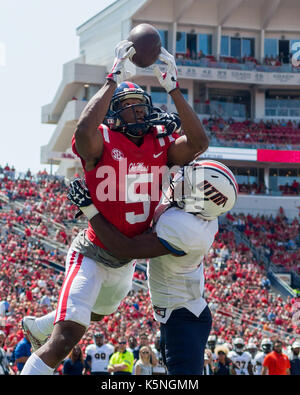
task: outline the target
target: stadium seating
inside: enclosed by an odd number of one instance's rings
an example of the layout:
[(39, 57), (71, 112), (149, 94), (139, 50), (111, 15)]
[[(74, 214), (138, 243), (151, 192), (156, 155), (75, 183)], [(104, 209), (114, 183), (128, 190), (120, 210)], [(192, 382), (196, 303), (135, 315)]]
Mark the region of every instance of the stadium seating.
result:
[[(74, 223), (73, 217), (76, 210), (66, 199), (66, 187), (62, 181), (57, 178), (48, 176), (32, 176), (15, 179), (15, 175), (5, 176), (0, 181), (0, 221), (1, 225), (0, 242), (0, 300), (6, 300), (9, 306), (5, 315), (0, 317), (0, 327), (7, 335), (6, 349), (9, 355), (22, 335), (20, 323), (24, 315), (42, 315), (54, 309), (56, 305), (60, 287), (63, 281), (63, 268), (66, 251), (71, 240), (87, 222)], [(206, 297), (212, 310), (214, 319), (212, 332), (225, 341), (230, 343), (235, 336), (242, 336), (246, 343), (250, 338), (258, 344), (262, 337), (267, 336), (273, 338), (279, 336), (289, 344), (294, 340), (296, 334), (300, 335), (300, 329), (292, 323), (292, 308), (295, 300), (290, 298), (284, 299), (262, 285), (266, 274), (264, 266), (255, 258), (247, 245), (236, 242), (234, 234), (222, 226), (219, 235), (205, 259), (206, 285)], [(106, 317), (100, 323), (93, 323), (81, 341), (83, 351), (92, 340), (94, 332), (100, 330), (112, 344), (116, 344), (121, 336), (137, 335), (141, 329), (146, 330), (152, 343), (159, 329), (159, 325), (154, 319), (148, 291), (146, 285), (146, 274), (141, 264), (133, 276), (136, 286), (121, 304), (117, 312)], [(276, 218), (228, 215), (228, 222), (242, 232), (257, 249), (263, 249), (273, 264), (283, 264), (290, 269), (299, 271), (299, 266), (295, 267), (295, 262), (299, 262), (300, 254), (294, 247), (300, 224), (296, 218), (290, 225), (282, 214)]]
[(295, 67), (290, 63), (285, 63), (277, 57), (276, 58), (270, 57), (266, 57), (262, 63), (253, 57), (249, 56), (250, 57), (239, 58), (228, 56), (220, 56), (219, 60), (214, 56), (210, 55), (206, 55), (202, 53), (194, 54), (196, 53), (190, 54), (190, 50), (185, 53), (176, 53), (176, 63), (180, 66), (205, 67), (210, 68), (216, 68), (236, 70), (243, 70), (263, 72), (286, 72), (299, 73), (299, 68)]
[(224, 146), (252, 148), (268, 148), (272, 149), (281, 147), (284, 148), (289, 149), (293, 146), (300, 146), (300, 126), (296, 123), (290, 121), (286, 123), (272, 121), (268, 122), (261, 121), (256, 123), (248, 120), (241, 122), (236, 122), (232, 120), (225, 121), (225, 120), (216, 116), (208, 119), (204, 117), (203, 123), (212, 136)]

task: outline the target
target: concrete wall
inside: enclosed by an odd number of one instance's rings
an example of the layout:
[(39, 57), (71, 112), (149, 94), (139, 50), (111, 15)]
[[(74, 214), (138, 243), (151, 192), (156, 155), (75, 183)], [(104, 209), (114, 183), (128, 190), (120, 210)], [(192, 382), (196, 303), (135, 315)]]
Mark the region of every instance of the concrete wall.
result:
[(117, 43), (122, 40), (127, 38), (132, 26), (131, 19), (136, 10), (140, 8), (145, 2), (144, 0), (137, 2), (133, 0), (121, 1), (104, 12), (93, 18), (77, 29), (80, 40), (80, 55), (85, 57), (86, 64), (100, 64), (106, 66), (109, 70), (113, 63), (114, 53), (114, 49)]
[(285, 214), (290, 220), (298, 216), (300, 210), (296, 207), (300, 207), (300, 197), (288, 197), (257, 196), (253, 196), (239, 195), (237, 202), (231, 213), (241, 213), (255, 215), (257, 214), (261, 215), (263, 214), (276, 216), (280, 207), (284, 207)]

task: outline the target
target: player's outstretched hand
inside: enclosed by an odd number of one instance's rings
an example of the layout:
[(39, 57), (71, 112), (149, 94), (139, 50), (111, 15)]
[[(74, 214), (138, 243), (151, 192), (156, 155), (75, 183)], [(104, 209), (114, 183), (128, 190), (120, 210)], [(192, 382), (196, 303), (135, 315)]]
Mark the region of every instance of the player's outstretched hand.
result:
[(165, 131), (161, 133), (158, 133), (156, 137), (158, 138), (170, 135), (181, 128), (181, 121), (177, 113), (167, 113), (155, 108), (155, 110), (150, 116), (151, 124), (154, 125), (161, 125), (165, 126)]
[(85, 184), (84, 180), (77, 178), (70, 182), (67, 198), (81, 210), (75, 214), (75, 218), (77, 218), (83, 213), (89, 220), (98, 214), (98, 210), (94, 205), (91, 198), (89, 191)]
[(70, 182), (67, 198), (75, 205), (79, 208), (84, 207), (86, 207), (93, 203), (89, 192), (83, 180), (77, 178)]
[(113, 67), (107, 77), (107, 79), (113, 80), (117, 83), (121, 83), (123, 81), (128, 79), (131, 75), (130, 71), (125, 70), (125, 63), (126, 59), (131, 58), (135, 54), (135, 50), (133, 46), (133, 43), (127, 40), (122, 40), (124, 41), (119, 42), (115, 48), (115, 55)]
[(159, 60), (160, 60), (167, 65), (167, 71), (164, 73), (162, 73), (157, 65), (153, 66), (154, 73), (156, 76), (159, 82), (165, 89), (169, 94), (172, 90), (173, 90), (179, 87), (177, 79), (177, 69), (176, 62), (174, 56), (169, 53), (165, 48), (161, 47), (161, 52), (159, 56)]

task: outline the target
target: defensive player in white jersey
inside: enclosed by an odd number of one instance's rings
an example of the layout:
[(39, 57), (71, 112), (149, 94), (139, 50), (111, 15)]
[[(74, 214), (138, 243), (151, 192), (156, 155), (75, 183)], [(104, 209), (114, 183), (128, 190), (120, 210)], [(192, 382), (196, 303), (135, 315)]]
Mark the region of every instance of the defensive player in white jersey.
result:
[(94, 343), (87, 346), (86, 351), (86, 362), (92, 375), (108, 375), (107, 367), (109, 362), (110, 356), (114, 353), (114, 348), (112, 345), (104, 343), (104, 336), (101, 332), (94, 333)]
[(251, 362), (253, 374), (254, 374), (254, 371), (255, 357), (258, 351), (256, 344), (252, 341), (249, 341), (246, 346), (246, 350), (251, 356)]
[(261, 351), (259, 351), (256, 355), (254, 359), (254, 364), (253, 369), (254, 375), (262, 375), (262, 367), (265, 356), (271, 352), (273, 348), (273, 342), (268, 338), (264, 338), (261, 343)]
[[(218, 231), (218, 216), (230, 210), (235, 204), (238, 188), (234, 175), (226, 166), (218, 162), (207, 160), (190, 163), (192, 164), (181, 169), (174, 177), (167, 197), (157, 209), (153, 231), (131, 238), (122, 234), (99, 213), (91, 218), (90, 222), (96, 234), (102, 237), (104, 242), (115, 256), (130, 258), (151, 258), (148, 267), (149, 289), (156, 320), (160, 322), (163, 347), (168, 374), (203, 374), (204, 352), (211, 326), (211, 314), (204, 297), (204, 279), (203, 258), (211, 246)], [(84, 212), (90, 211), (92, 201), (87, 190), (78, 179), (71, 183), (68, 198)]]
[(234, 339), (233, 344), (234, 349), (228, 353), (228, 358), (231, 359), (235, 366), (235, 370), (237, 375), (253, 375), (253, 371), (251, 362), (252, 358), (252, 357), (249, 352), (245, 351), (244, 348), (245, 347), (244, 340), (241, 338), (238, 338)]

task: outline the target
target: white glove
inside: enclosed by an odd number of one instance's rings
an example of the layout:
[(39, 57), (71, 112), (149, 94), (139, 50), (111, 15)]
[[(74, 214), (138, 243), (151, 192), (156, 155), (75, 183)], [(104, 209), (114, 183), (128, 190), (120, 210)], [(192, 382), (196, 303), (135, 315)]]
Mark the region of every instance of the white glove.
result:
[(153, 69), (154, 69), (154, 73), (162, 86), (169, 93), (173, 90), (179, 87), (179, 85), (177, 79), (177, 68), (175, 60), (173, 55), (170, 54), (165, 48), (161, 47), (161, 52), (159, 56), (159, 58), (163, 63), (167, 64), (167, 70), (165, 73), (161, 73), (160, 69), (159, 69), (158, 65), (155, 65)]
[(107, 77), (107, 79), (110, 79), (118, 83), (128, 79), (131, 75), (130, 71), (125, 70), (125, 62), (128, 58), (133, 56), (136, 52), (133, 46), (132, 47), (133, 43), (127, 40), (123, 40), (116, 45), (115, 51), (115, 55), (113, 67)]

